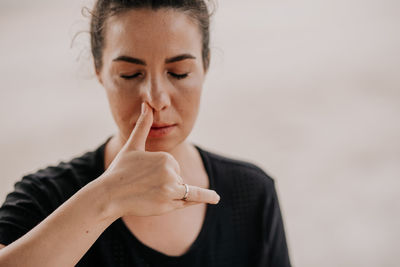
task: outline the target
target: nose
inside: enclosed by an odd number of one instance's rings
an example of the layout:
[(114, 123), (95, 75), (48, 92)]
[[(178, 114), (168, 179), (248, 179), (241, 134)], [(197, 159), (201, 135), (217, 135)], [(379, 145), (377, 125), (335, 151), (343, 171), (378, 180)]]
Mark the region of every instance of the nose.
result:
[(145, 99), (155, 111), (161, 111), (165, 109), (169, 106), (171, 105), (171, 101), (167, 86), (167, 85), (163, 84), (160, 80), (152, 79), (146, 87), (146, 95)]

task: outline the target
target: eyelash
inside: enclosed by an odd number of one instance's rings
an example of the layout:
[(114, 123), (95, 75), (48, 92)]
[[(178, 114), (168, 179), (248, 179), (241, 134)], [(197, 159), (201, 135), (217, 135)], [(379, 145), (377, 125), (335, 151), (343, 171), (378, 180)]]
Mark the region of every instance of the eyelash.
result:
[(141, 75), (141, 73), (136, 73), (132, 75), (120, 75), (121, 78), (128, 80), (133, 79)]
[[(170, 75), (178, 80), (179, 80), (183, 79), (187, 77), (189, 73), (179, 74), (174, 73), (172, 72), (168, 72), (169, 76)], [(127, 76), (128, 75), (121, 75), (120, 77), (124, 79), (129, 80), (139, 77), (142, 73), (135, 73), (135, 74)]]
[(179, 80), (186, 78), (188, 75), (188, 73), (181, 74), (171, 73), (173, 72), (168, 72), (168, 74), (175, 78)]

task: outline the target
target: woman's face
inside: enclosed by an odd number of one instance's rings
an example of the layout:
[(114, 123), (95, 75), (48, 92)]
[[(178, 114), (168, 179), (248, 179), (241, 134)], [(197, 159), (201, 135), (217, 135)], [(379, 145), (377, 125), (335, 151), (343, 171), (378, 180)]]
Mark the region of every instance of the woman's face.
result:
[(99, 80), (105, 88), (113, 117), (119, 129), (119, 136), (123, 143), (127, 140), (140, 114), (141, 104), (145, 100), (153, 110), (153, 126), (168, 125), (174, 125), (169, 133), (163, 135), (149, 134), (146, 144), (146, 151), (169, 151), (185, 140), (193, 128), (198, 112), (202, 87), (205, 76), (202, 60), (202, 37), (198, 27), (189, 16), (181, 12), (170, 9), (162, 9), (155, 11), (148, 9), (139, 10), (131, 10), (109, 18), (106, 23), (104, 38), (103, 61), (102, 69), (97, 74)]

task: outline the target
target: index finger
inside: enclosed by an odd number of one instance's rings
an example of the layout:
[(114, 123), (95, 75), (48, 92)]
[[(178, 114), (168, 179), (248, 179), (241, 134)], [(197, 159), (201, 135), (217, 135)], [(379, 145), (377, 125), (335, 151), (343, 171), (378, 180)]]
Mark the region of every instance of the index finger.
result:
[(148, 135), (150, 130), (153, 123), (153, 114), (152, 110), (148, 105), (146, 102), (143, 102), (141, 106), (141, 113), (125, 145), (128, 149), (138, 150), (145, 151), (145, 146), (147, 138)]

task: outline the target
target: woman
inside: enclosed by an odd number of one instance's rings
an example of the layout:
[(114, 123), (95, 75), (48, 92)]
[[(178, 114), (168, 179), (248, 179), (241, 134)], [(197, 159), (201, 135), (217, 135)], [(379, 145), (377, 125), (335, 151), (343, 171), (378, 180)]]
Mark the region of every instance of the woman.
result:
[(283, 225), (273, 180), (255, 165), (211, 153), (186, 141), (197, 117), (203, 83), (209, 64), (209, 14), (204, 0), (127, 1), (119, 0), (98, 0), (94, 7), (91, 24), (91, 43), (97, 77), (106, 90), (110, 108), (119, 131), (97, 149), (71, 161), (47, 168), (26, 176), (15, 185), (15, 191), (9, 194), (0, 211), (0, 266), (236, 266), (290, 266)]

